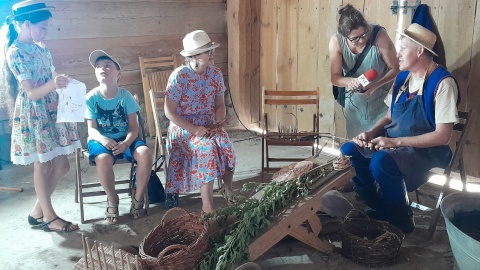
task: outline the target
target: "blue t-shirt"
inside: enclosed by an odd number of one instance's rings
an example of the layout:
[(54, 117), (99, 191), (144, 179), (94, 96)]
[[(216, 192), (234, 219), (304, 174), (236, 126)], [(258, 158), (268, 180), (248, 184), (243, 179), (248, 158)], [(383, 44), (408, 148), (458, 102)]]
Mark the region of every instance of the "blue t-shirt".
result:
[(111, 99), (107, 99), (103, 97), (97, 87), (89, 92), (86, 97), (86, 102), (87, 108), (85, 114), (85, 119), (97, 120), (97, 128), (102, 135), (112, 139), (117, 139), (126, 136), (128, 132), (128, 115), (137, 112), (140, 108), (129, 91), (119, 87), (117, 95)]

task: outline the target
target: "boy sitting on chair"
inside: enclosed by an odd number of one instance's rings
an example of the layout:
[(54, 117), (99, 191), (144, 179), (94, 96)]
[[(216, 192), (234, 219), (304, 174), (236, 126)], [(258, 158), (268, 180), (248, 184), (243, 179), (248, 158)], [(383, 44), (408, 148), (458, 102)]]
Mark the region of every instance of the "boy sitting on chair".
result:
[(115, 190), (113, 166), (117, 159), (122, 158), (132, 161), (132, 157), (137, 162), (136, 175), (136, 186), (131, 199), (130, 213), (134, 219), (139, 217), (144, 205), (143, 197), (149, 180), (152, 162), (152, 154), (144, 141), (138, 138), (139, 130), (139, 125), (136, 114), (140, 109), (130, 92), (117, 86), (121, 75), (121, 69), (119, 61), (101, 50), (95, 50), (90, 55), (89, 60), (95, 71), (99, 86), (87, 93), (86, 100), (87, 109), (85, 115), (88, 128), (88, 148), (90, 161), (96, 163), (97, 173), (100, 182), (107, 196), (107, 208), (105, 214), (107, 222), (112, 224), (117, 222), (119, 214), (118, 210), (119, 198)]

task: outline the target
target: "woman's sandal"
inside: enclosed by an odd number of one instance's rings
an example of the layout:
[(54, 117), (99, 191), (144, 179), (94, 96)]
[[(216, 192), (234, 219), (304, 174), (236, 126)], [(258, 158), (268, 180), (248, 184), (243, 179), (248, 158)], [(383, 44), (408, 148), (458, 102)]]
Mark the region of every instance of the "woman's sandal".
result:
[(136, 200), (134, 195), (132, 195), (131, 205), (130, 210), (130, 214), (131, 214), (133, 219), (135, 219), (139, 218), (144, 206), (144, 200), (140, 201), (138, 201)]
[(28, 221), (29, 225), (34, 226), (38, 226), (42, 225), (43, 221), (43, 216), (39, 217), (40, 218), (35, 218), (30, 215), (28, 215)]
[[(56, 218), (48, 222), (42, 222), (41, 224), (41, 228), (46, 232), (72, 232), (78, 230), (80, 229), (77, 227), (73, 229), (72, 230), (70, 226), (73, 224), (71, 222), (67, 221), (64, 220), (59, 217), (56, 217)], [(58, 229), (50, 228), (48, 225), (57, 220), (60, 220), (64, 222), (65, 222), (65, 225), (60, 229)]]
[[(110, 224), (116, 224), (118, 220), (119, 214), (118, 208), (119, 204), (119, 199), (117, 194), (117, 203), (111, 202), (107, 199), (107, 208), (105, 212), (105, 220)], [(116, 208), (116, 211), (113, 213), (108, 212), (109, 208)]]
[(228, 190), (223, 187), (219, 192), (227, 201), (227, 205), (230, 206), (231, 206), (237, 203), (237, 197), (232, 190)]

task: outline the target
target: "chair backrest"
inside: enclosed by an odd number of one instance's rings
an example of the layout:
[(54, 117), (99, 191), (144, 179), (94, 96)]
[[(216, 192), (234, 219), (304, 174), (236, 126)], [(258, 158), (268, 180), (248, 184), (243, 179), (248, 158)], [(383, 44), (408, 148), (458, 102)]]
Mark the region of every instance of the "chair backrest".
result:
[(168, 81), (168, 79), (173, 70), (177, 67), (176, 62), (176, 58), (175, 54), (170, 56), (158, 57), (147, 58), (143, 57), (139, 57), (140, 67), (145, 100), (148, 130), (151, 136), (155, 135), (155, 131), (154, 127), (152, 106), (151, 102), (149, 98), (149, 91), (152, 90), (155, 92), (164, 92)]
[(264, 131), (268, 132), (268, 118), (266, 110), (266, 105), (282, 105), (286, 106), (293, 105), (314, 105), (315, 107), (313, 115), (314, 127), (314, 131), (318, 132), (319, 128), (318, 118), (319, 116), (319, 88), (312, 90), (268, 90), (263, 86), (261, 96), (262, 97), (261, 112), (262, 117), (264, 117)]
[(472, 120), (474, 112), (472, 109), (467, 112), (463, 111), (458, 111), (458, 114), (460, 122), (455, 124), (453, 127), (454, 132), (459, 133), (458, 141), (457, 139), (456, 144), (456, 148), (453, 155), (449, 165), (447, 167), (443, 173), (449, 177), (452, 171), (459, 171), (462, 179), (461, 179), (465, 190), (466, 180), (466, 176), (465, 171), (463, 165), (463, 152), (465, 145), (467, 141), (469, 131), (473, 122)]
[(164, 132), (165, 124), (162, 125), (162, 120), (167, 117), (165, 117), (164, 108), (165, 100), (165, 96), (164, 92), (156, 92), (150, 89), (149, 93), (150, 101), (152, 105), (153, 113), (153, 118), (155, 126), (155, 130), (156, 134), (160, 134), (165, 135), (166, 133), (166, 129)]

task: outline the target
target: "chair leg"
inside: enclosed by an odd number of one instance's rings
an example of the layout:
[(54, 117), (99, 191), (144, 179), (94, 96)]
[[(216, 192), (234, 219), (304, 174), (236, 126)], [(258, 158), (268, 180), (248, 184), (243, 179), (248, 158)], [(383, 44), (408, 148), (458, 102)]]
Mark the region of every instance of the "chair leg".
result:
[(149, 202), (148, 189), (146, 189), (144, 193), (145, 214), (148, 215), (149, 213)]
[(420, 204), (421, 204), (419, 196), (419, 194), (418, 190), (415, 190), (415, 194), (417, 203)]
[(262, 143), (261, 160), (261, 181), (263, 184), (264, 180), (264, 178), (265, 164), (264, 166), (265, 158), (265, 137), (262, 137)]
[(77, 149), (76, 151), (77, 155), (76, 163), (77, 171), (77, 188), (78, 192), (77, 193), (79, 201), (80, 211), (81, 220), (81, 224), (83, 224), (85, 220), (84, 217), (83, 197), (83, 194), (81, 172), (80, 161), (81, 149)]
[(79, 193), (78, 187), (78, 183), (79, 173), (80, 168), (79, 167), (80, 163), (79, 159), (80, 159), (79, 155), (79, 151), (77, 148), (75, 152), (76, 171), (75, 186), (75, 203), (79, 203), (78, 196), (78, 191)]
[(442, 188), (441, 193), (440, 193), (433, 213), (431, 219), (427, 233), (426, 240), (431, 240), (436, 229), (437, 224), (439, 220), (441, 212), (440, 211), (440, 206), (441, 202), (446, 195), (447, 195), (450, 188), (450, 178), (448, 175), (447, 178)]

